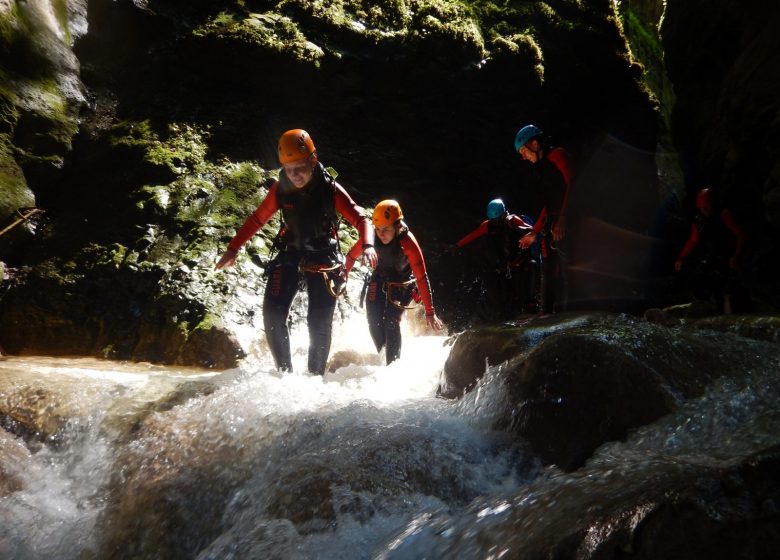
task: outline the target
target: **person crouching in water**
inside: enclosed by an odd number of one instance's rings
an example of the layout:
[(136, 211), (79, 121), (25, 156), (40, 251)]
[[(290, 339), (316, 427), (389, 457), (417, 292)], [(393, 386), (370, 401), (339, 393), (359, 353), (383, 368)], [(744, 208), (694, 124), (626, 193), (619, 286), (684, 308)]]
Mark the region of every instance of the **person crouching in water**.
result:
[[(404, 221), (400, 204), (394, 200), (384, 200), (377, 204), (373, 212), (372, 221), (375, 231), (377, 260), (375, 269), (368, 281), (366, 296), (366, 308), (369, 331), (378, 352), (384, 347), (387, 365), (400, 357), (402, 344), (400, 322), (404, 311), (417, 294), (424, 306), (427, 325), (436, 330), (442, 329), (442, 324), (434, 310), (431, 290), (421, 249), (416, 239)], [(359, 240), (348, 253), (344, 271), (344, 279), (360, 254)]]
[(299, 274), (304, 273), (308, 297), (307, 323), (309, 332), (308, 372), (320, 375), (324, 374), (331, 344), (332, 323), (337, 297), (327, 277), (338, 278), (342, 261), (337, 242), (337, 211), (360, 232), (359, 250), (369, 264), (376, 264), (376, 254), (373, 248), (373, 232), (361, 209), (318, 160), (313, 140), (305, 130), (294, 129), (283, 133), (278, 144), (278, 152), (283, 171), (258, 208), (249, 216), (228, 245), (227, 249), (215, 266), (217, 270), (232, 266), (240, 249), (277, 211), (281, 210), (284, 224), (280, 252), (267, 268), (268, 280), (264, 293), (263, 316), (266, 335), (271, 353), (279, 370), (292, 371), (290, 343), (287, 321), (291, 305), (298, 290)]

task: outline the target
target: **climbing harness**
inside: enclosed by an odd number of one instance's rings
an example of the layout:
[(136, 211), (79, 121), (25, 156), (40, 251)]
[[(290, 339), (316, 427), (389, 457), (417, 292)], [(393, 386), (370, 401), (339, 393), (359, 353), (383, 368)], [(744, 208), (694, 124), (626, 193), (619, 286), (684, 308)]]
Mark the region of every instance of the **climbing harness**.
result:
[(415, 308), (417, 302), (414, 304), (406, 306), (400, 303), (400, 301), (394, 300), (393, 301), (391, 293), (394, 288), (405, 288), (415, 283), (415, 279), (412, 278), (404, 282), (397, 282), (385, 281), (382, 289), (386, 296), (389, 303), (402, 310)]
[(26, 221), (31, 218), (35, 214), (44, 212), (43, 210), (35, 207), (26, 207), (17, 209), (16, 212), (20, 217), (13, 222), (7, 227), (0, 231), (0, 237), (6, 233), (18, 225)]
[(343, 287), (346, 282), (341, 282), (336, 271), (344, 266), (340, 263), (330, 266), (326, 265), (310, 264), (301, 263), (299, 267), (299, 271), (305, 273), (319, 273), (322, 277), (328, 292), (332, 297), (337, 298), (343, 293)]

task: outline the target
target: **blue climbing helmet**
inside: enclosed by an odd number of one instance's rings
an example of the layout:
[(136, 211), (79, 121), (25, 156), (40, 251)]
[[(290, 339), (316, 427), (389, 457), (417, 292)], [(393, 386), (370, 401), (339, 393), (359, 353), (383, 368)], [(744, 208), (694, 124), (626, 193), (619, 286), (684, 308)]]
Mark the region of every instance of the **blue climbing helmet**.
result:
[(492, 220), (501, 216), (506, 212), (506, 208), (504, 202), (499, 198), (491, 200), (488, 204), (486, 212), (487, 218)]
[(533, 124), (529, 124), (520, 129), (516, 134), (514, 142), (515, 151), (518, 152), (522, 146), (523, 146), (532, 139), (538, 136), (543, 136), (543, 131)]

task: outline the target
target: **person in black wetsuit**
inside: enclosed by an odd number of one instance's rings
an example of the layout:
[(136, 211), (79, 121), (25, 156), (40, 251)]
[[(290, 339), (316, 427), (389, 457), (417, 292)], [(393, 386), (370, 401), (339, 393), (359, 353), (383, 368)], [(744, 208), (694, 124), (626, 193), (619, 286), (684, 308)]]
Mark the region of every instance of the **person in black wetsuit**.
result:
[(287, 321), (292, 302), (298, 290), (300, 274), (305, 276), (308, 298), (307, 321), (310, 339), (308, 358), (308, 372), (324, 375), (331, 343), (332, 321), (338, 295), (331, 282), (339, 280), (342, 261), (337, 242), (337, 211), (360, 232), (360, 250), (369, 265), (376, 264), (373, 230), (361, 209), (319, 161), (313, 141), (305, 130), (295, 129), (283, 133), (278, 144), (279, 158), (283, 171), (258, 208), (250, 215), (231, 241), (216, 265), (217, 270), (233, 265), (238, 251), (268, 220), (276, 211), (281, 211), (284, 224), (280, 252), (268, 267), (268, 281), (264, 292), (263, 315), (267, 340), (277, 368), (286, 371), (293, 370)]
[(550, 313), (555, 305), (558, 310), (565, 311), (568, 303), (568, 293), (566, 271), (566, 214), (573, 173), (572, 169), (571, 156), (564, 148), (548, 146), (543, 131), (531, 124), (520, 129), (515, 137), (514, 145), (517, 153), (532, 166), (531, 180), (525, 185), (523, 190), (524, 200), (523, 209), (527, 208), (532, 216), (536, 216), (532, 230), (520, 242), (521, 248), (528, 248), (541, 237), (542, 269), (542, 313)]
[(695, 203), (697, 212), (687, 240), (674, 263), (675, 271), (683, 270), (685, 259), (692, 255), (693, 265), (690, 271), (694, 285), (694, 294), (698, 297), (714, 297), (718, 302), (724, 314), (732, 314), (732, 297), (737, 287), (737, 271), (740, 257), (747, 239), (746, 233), (729, 209), (717, 210), (712, 193), (709, 188), (698, 191)]
[[(391, 363), (400, 357), (402, 344), (400, 322), (405, 309), (413, 299), (422, 301), (425, 309), (426, 324), (435, 330), (442, 329), (442, 324), (434, 310), (430, 285), (422, 252), (417, 240), (404, 221), (401, 207), (396, 200), (384, 200), (377, 204), (373, 212), (372, 221), (376, 236), (376, 251), (378, 258), (375, 269), (369, 278), (366, 294), (366, 311), (370, 335), (378, 351), (385, 347), (386, 363)], [(360, 254), (360, 246), (356, 243), (347, 255), (344, 273), (344, 279)]]

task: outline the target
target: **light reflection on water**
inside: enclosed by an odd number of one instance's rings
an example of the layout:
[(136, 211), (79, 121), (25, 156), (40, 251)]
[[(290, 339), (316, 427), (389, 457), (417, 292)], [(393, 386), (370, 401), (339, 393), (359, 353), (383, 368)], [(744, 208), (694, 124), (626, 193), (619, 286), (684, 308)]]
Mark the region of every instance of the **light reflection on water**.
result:
[[(305, 359), (305, 335), (293, 332), (297, 373), (279, 374), (268, 367), (268, 357), (260, 354), (225, 372), (73, 358), (18, 357), (0, 361), (0, 399), (27, 386), (42, 390), (37, 409), (29, 411), (62, 421), (59, 445), (28, 445), (0, 429), (0, 558), (73, 558), (100, 553), (107, 511), (114, 526), (135, 529), (138, 540), (161, 521), (155, 508), (172, 504), (206, 523), (184, 539), (205, 539), (192, 549), (204, 558), (244, 557), (317, 558), (405, 558), (487, 554), (481, 547), (486, 529), (511, 541), (517, 524), (524, 526), (525, 538), (542, 540), (565, 530), (592, 500), (617, 506), (641, 484), (660, 483), (679, 472), (737, 461), (749, 452), (779, 443), (780, 423), (775, 404), (780, 396), (780, 382), (772, 372), (751, 372), (742, 382), (726, 379), (714, 383), (702, 397), (684, 404), (681, 410), (635, 432), (627, 442), (605, 444), (583, 470), (569, 475), (540, 467), (521, 444), (489, 429), (505, 402), (499, 367), (490, 369), (475, 389), (457, 402), (435, 399), (435, 389), (449, 349), (443, 336), (412, 337), (407, 331), (402, 359), (389, 366), (351, 364), (320, 378), (299, 371)], [(363, 323), (339, 324), (333, 350), (359, 348), (362, 355), (373, 355)], [(526, 546), (514, 539), (513, 554)], [(152, 506), (134, 509), (135, 500)]]
[[(373, 469), (375, 481), (355, 493), (344, 487), (333, 496), (334, 507), (354, 508), (338, 517), (338, 538), (331, 533), (290, 534), (292, 550), (303, 551), (303, 558), (337, 553), (350, 546), (360, 558), (417, 511), (449, 506), (446, 500), (415, 491), (415, 485), (427, 485), (443, 495), (450, 493), (448, 477), (462, 477), (452, 492), (460, 500), (495, 487), (517, 486), (508, 454), (489, 456), (490, 438), (468, 424), (468, 414), (458, 414), (449, 402), (434, 398), (440, 372), (449, 350), (444, 336), (414, 336), (406, 329), (402, 358), (391, 365), (348, 365), (319, 378), (300, 371), (305, 361), (305, 328), (291, 332), (296, 373), (281, 374), (270, 369), (268, 355), (254, 355), (239, 368), (223, 371), (104, 361), (90, 358), (12, 357), (0, 362), (0, 397), (22, 398), (30, 388), (37, 394), (29, 414), (53, 425), (57, 446), (32, 441), (29, 452), (20, 439), (1, 430), (0, 474), (14, 480), (15, 487), (0, 490), (0, 558), (75, 558), (100, 551), (101, 515), (105, 515), (107, 503), (130, 502), (112, 482), (123, 462), (128, 484), (149, 492), (142, 479), (165, 476), (202, 483), (198, 473), (209, 472), (209, 483), (224, 490), (228, 504), (224, 514), (223, 540), (246, 539), (239, 533), (245, 524), (277, 524), (273, 516), (263, 518), (268, 493), (287, 493), (271, 481), (289, 475), (291, 485), (308, 467), (307, 460), (334, 466), (322, 472), (315, 488), (329, 488), (335, 483)], [(332, 354), (349, 347), (370, 358), (374, 353), (361, 316), (357, 320), (336, 325)], [(416, 471), (418, 479), (401, 483), (392, 469)], [(458, 466), (440, 468), (450, 460)]]

